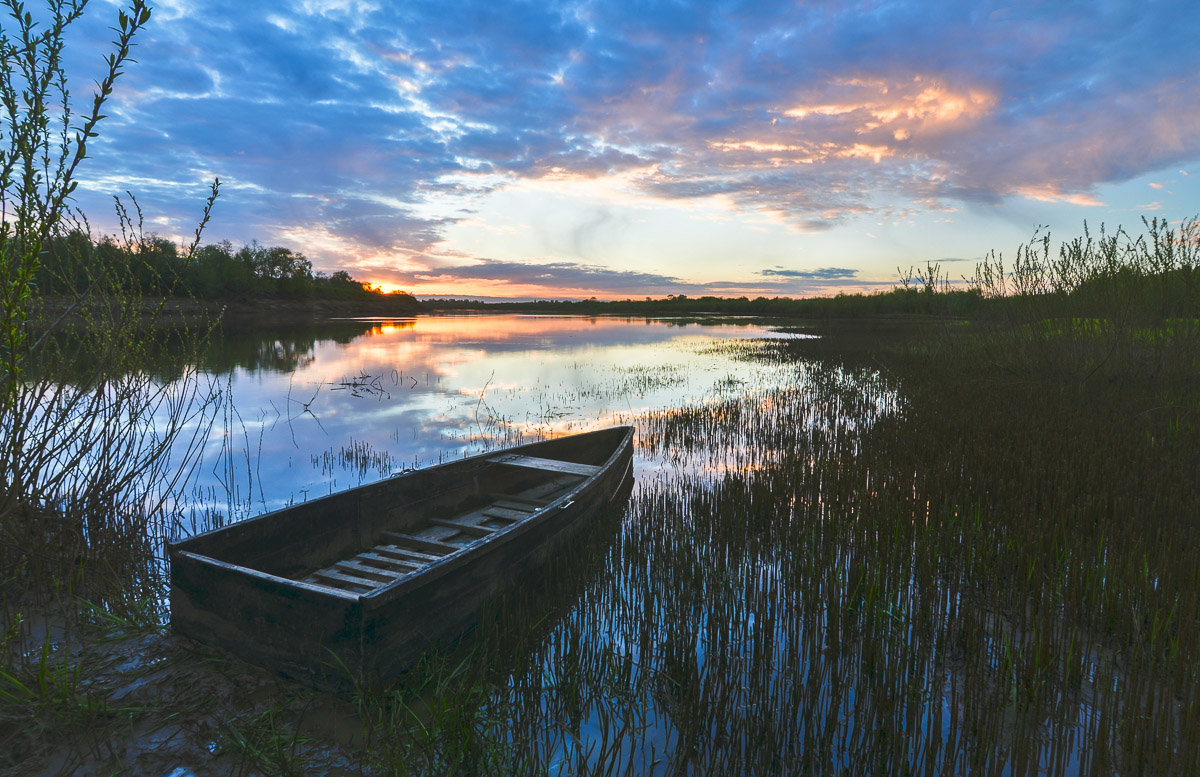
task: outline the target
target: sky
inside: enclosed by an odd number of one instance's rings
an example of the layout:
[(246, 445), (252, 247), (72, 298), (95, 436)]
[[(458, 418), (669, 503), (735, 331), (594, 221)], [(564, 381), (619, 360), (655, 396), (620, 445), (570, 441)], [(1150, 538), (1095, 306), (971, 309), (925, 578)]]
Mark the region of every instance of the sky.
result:
[[(140, 37), (81, 172), (76, 199), (97, 233), (116, 232), (113, 195), (135, 194), (148, 231), (187, 244), (213, 178), (222, 190), (204, 241), (282, 245), (302, 253), (322, 272), (344, 269), (357, 279), (419, 295), (485, 298), (637, 298), (666, 295), (809, 296), (892, 288), (910, 267), (938, 261), (949, 278), (965, 277), (991, 249), (1009, 256), (1041, 226), (1063, 241), (1099, 224), (1140, 228), (1142, 216), (1180, 220), (1200, 213), (1200, 19), (1194, 0), (1036, 0), (1012, 4), (971, 0), (771, 2), (308, 0), (161, 0)], [(94, 0), (71, 38), (71, 89), (85, 97), (112, 33), (117, 4)]]

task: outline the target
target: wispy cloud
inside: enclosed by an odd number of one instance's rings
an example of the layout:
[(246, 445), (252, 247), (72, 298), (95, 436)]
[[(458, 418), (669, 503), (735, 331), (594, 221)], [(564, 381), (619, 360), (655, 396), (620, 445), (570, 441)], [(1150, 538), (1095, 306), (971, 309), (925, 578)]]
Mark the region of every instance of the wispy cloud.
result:
[(851, 268), (823, 268), (809, 271), (793, 270), (782, 268), (769, 268), (761, 271), (760, 275), (771, 277), (793, 278), (811, 280), (836, 280), (853, 278), (858, 275), (858, 270)]
[[(777, 268), (761, 271), (762, 279), (746, 282), (723, 281), (700, 283), (677, 277), (645, 272), (612, 270), (601, 266), (568, 262), (511, 262), (490, 260), (468, 264), (451, 264), (424, 271), (394, 274), (393, 279), (407, 278), (418, 295), (436, 293), (428, 290), (447, 288), (472, 289), (507, 289), (512, 295), (532, 298), (552, 296), (581, 297), (596, 295), (614, 298), (662, 297), (671, 294), (738, 296), (788, 296), (840, 290), (863, 291), (890, 287), (894, 284), (859, 280), (855, 269), (829, 268), (812, 271), (796, 271)], [(486, 293), (463, 291), (449, 296), (490, 296)]]

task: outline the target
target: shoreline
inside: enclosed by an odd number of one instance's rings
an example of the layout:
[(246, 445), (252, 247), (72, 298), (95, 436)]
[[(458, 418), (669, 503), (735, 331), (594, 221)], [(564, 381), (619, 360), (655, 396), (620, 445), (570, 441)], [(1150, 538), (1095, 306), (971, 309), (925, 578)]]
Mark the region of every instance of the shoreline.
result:
[(303, 323), (332, 318), (383, 317), (412, 317), (421, 312), (418, 306), (401, 299), (357, 300), (335, 300), (323, 299), (301, 300), (271, 299), (225, 301), (169, 300), (164, 307), (164, 316), (171, 318), (207, 317), (211, 319), (219, 316), (222, 325), (250, 323)]
[[(373, 299), (308, 299), (304, 300), (269, 298), (250, 300), (207, 300), (183, 298), (169, 298), (159, 307), (159, 300), (144, 299), (139, 302), (142, 317), (148, 322), (157, 316), (160, 324), (179, 325), (200, 322), (218, 322), (220, 326), (237, 326), (253, 324), (306, 323), (327, 319), (369, 317), (412, 317), (422, 312), (420, 307), (410, 296)], [(79, 314), (71, 311), (71, 300), (60, 297), (40, 298), (35, 304), (34, 318), (57, 324), (59, 318), (65, 316), (63, 323), (79, 321)]]

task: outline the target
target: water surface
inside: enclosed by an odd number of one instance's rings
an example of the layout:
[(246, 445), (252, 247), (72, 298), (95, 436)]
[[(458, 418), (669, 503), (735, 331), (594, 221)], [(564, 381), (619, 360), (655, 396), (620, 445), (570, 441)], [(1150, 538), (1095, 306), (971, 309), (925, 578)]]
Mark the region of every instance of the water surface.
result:
[(243, 517), (378, 479), (401, 469), (422, 466), (509, 444), (629, 422), (643, 414), (686, 405), (703, 405), (736, 395), (778, 387), (794, 377), (794, 365), (745, 360), (740, 345), (754, 339), (792, 337), (752, 320), (637, 319), (518, 315), (450, 315), (334, 322), (329, 327), (273, 333), (230, 333), (215, 343), (204, 368), (218, 380), (223, 393), (221, 411), (205, 449), (196, 488), (203, 501), (229, 518)]

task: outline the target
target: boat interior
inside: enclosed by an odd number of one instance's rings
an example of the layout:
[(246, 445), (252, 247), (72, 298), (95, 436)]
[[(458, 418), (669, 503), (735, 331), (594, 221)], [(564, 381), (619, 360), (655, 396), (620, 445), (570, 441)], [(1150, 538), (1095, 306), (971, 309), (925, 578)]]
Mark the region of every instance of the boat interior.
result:
[(417, 522), (402, 527), (381, 529), (364, 549), (296, 577), (299, 581), (359, 594), (366, 593), (412, 575), (441, 558), (457, 551), (474, 541), (523, 521), (570, 492), (587, 478), (600, 470), (601, 466), (509, 453), (488, 458), (487, 462), (509, 472), (514, 468), (525, 473), (525, 477), (488, 478), (494, 489), (485, 494), (477, 493), (456, 511), (424, 510)]
[(541, 514), (543, 508), (563, 506), (575, 498), (572, 494), (602, 470), (613, 454), (628, 439), (629, 427), (615, 427), (471, 457), (400, 475), (301, 503), (173, 542), (172, 553), (185, 554), (235, 575), (244, 569), (342, 594), (365, 595), (416, 573), (463, 548)]

